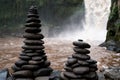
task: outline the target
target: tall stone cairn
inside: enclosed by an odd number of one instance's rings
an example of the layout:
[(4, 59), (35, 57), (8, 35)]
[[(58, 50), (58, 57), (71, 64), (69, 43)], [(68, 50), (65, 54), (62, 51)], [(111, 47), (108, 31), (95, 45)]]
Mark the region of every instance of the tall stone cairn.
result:
[(73, 50), (75, 51), (74, 55), (73, 53), (72, 56), (68, 57), (68, 59), (66, 63), (65, 62), (64, 70), (61, 74), (61, 79), (64, 80), (98, 80), (98, 77), (96, 72), (97, 70), (97, 66), (96, 64), (97, 62), (91, 59), (90, 60), (90, 56), (86, 54), (88, 54), (91, 52), (85, 48), (90, 48), (90, 45), (89, 44), (82, 41), (83, 40), (79, 40), (74, 42), (73, 43), (74, 47), (75, 46)]
[(49, 66), (50, 66), (50, 62), (48, 61), (47, 60), (47, 56), (44, 54), (46, 54), (43, 49), (44, 49), (44, 45), (43, 47), (44, 41), (41, 40), (45, 37), (40, 33), (41, 31), (40, 26), (41, 28), (41, 26), (37, 10), (38, 9), (34, 6), (32, 6), (29, 10), (27, 17), (28, 17), (26, 21), (25, 28), (25, 32), (23, 36), (25, 38), (24, 42), (25, 44), (26, 45), (22, 46), (23, 50), (21, 54), (20, 55), (19, 59), (12, 68), (14, 71), (13, 76), (15, 79), (16, 80), (34, 80), (39, 77), (48, 76), (51, 74), (52, 70)]

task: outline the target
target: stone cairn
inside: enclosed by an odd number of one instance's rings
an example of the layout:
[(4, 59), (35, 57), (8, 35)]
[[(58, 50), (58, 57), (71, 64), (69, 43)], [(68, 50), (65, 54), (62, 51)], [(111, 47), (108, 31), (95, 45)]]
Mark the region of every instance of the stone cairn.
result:
[(68, 59), (66, 63), (65, 64), (64, 69), (65, 71), (61, 73), (61, 79), (64, 80), (98, 80), (98, 77), (96, 72), (97, 70), (97, 66), (96, 64), (97, 62), (91, 59), (90, 60), (90, 56), (86, 54), (88, 54), (91, 52), (85, 48), (90, 48), (90, 45), (89, 44), (82, 41), (83, 40), (79, 40), (74, 42), (73, 43), (74, 47), (75, 46), (73, 50), (75, 51), (74, 55), (73, 53), (72, 56), (68, 57)]
[(26, 21), (25, 28), (25, 32), (23, 36), (25, 39), (24, 41), (25, 45), (21, 47), (23, 48), (22, 54), (21, 52), (19, 59), (21, 59), (17, 61), (13, 67), (12, 65), (12, 68), (14, 72), (13, 74), (12, 74), (15, 79), (16, 80), (35, 80), (40, 77), (49, 76), (53, 70), (49, 67), (51, 62), (47, 61), (47, 56), (44, 54), (46, 54), (43, 49), (44, 49), (44, 45), (43, 47), (44, 42), (41, 40), (45, 37), (41, 34), (40, 35), (41, 30), (40, 28), (41, 26), (37, 10), (35, 6), (33, 6), (29, 9), (28, 16), (27, 14), (28, 19)]

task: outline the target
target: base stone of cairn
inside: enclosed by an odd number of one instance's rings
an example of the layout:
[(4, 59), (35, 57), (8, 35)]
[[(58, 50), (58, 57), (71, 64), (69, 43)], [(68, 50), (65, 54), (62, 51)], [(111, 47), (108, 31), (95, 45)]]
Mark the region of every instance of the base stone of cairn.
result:
[(46, 54), (43, 49), (44, 49), (44, 45), (43, 47), (44, 41), (41, 40), (45, 37), (40, 33), (41, 31), (40, 26), (41, 28), (41, 26), (37, 10), (35, 6), (32, 6), (29, 11), (27, 17), (28, 17), (26, 21), (25, 28), (25, 32), (23, 36), (25, 38), (24, 43), (26, 44), (22, 47), (23, 49), (22, 53), (20, 55), (19, 59), (12, 68), (14, 71), (14, 73), (12, 74), (15, 79), (16, 80), (39, 80), (40, 76), (41, 77), (45, 80), (47, 80), (49, 79), (45, 77), (51, 76), (50, 75), (53, 70), (49, 67), (51, 62), (47, 61), (47, 56), (44, 54)]
[(75, 46), (73, 50), (75, 51), (74, 55), (73, 53), (72, 56), (68, 57), (68, 59), (66, 63), (65, 64), (64, 69), (65, 71), (61, 73), (61, 79), (64, 80), (98, 80), (98, 77), (96, 72), (97, 70), (97, 66), (96, 62), (97, 63), (96, 61), (91, 59), (89, 55), (87, 55), (91, 52), (86, 48), (90, 48), (90, 45), (89, 44), (82, 41), (83, 40), (80, 40), (73, 42), (74, 47)]

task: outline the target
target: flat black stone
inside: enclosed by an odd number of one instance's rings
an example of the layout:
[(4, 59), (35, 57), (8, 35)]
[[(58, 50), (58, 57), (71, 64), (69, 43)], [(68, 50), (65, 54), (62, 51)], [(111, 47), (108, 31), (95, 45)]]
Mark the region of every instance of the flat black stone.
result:
[(91, 59), (86, 61), (91, 64), (96, 64), (98, 62), (96, 61)]
[(95, 72), (90, 72), (88, 73), (82, 76), (84, 76), (84, 77), (89, 79), (93, 79), (97, 77), (97, 73)]
[(20, 56), (19, 58), (23, 60), (30, 60), (32, 58), (28, 56)]
[(77, 67), (73, 69), (73, 72), (78, 75), (84, 74), (89, 72), (89, 67)]
[(26, 53), (27, 56), (31, 57), (40, 56), (42, 54), (38, 53)]
[(81, 54), (72, 54), (73, 58), (76, 58), (82, 60), (89, 60), (90, 58), (90, 56), (89, 55)]
[(34, 22), (29, 22), (31, 23), (26, 23), (25, 26), (28, 27), (39, 27), (37, 28), (41, 27), (41, 24)]
[(29, 64), (27, 63), (29, 62), (22, 60), (17, 60), (19, 61), (15, 62), (15, 66), (16, 65), (20, 67), (23, 65)]
[(89, 63), (83, 60), (78, 60), (78, 63), (82, 66), (88, 66), (89, 64)]
[(26, 53), (34, 53), (36, 51), (32, 50), (24, 50), (21, 52)]
[(27, 14), (28, 18), (30, 17), (34, 17), (39, 18), (39, 16), (37, 14), (29, 13)]
[(93, 68), (97, 68), (97, 64), (90, 64), (89, 67)]
[(44, 60), (39, 61), (35, 61), (31, 60), (29, 62), (30, 65), (42, 65), (44, 62)]
[(25, 30), (25, 32), (30, 33), (37, 33), (41, 32), (41, 29), (37, 27), (26, 27)]
[(32, 60), (36, 61), (40, 61), (44, 58), (42, 57), (45, 57), (45, 54), (44, 56), (38, 56), (32, 57)]
[(22, 70), (21, 69), (21, 68), (15, 65), (11, 67), (15, 72), (18, 71)]
[(51, 63), (49, 62), (51, 61), (45, 61), (44, 65), (45, 67), (49, 67)]
[(44, 53), (44, 50), (36, 50), (36, 53), (42, 53), (40, 54)]
[(31, 71), (27, 70), (22, 70), (24, 71), (18, 71), (13, 73), (12, 75), (16, 78), (29, 78), (33, 77), (33, 75)]
[(26, 54), (24, 53), (20, 53), (20, 56), (26, 56)]
[(89, 68), (90, 70), (90, 72), (95, 72), (99, 69), (97, 67), (95, 68)]
[(75, 46), (77, 46), (81, 48), (90, 48), (91, 46), (87, 43), (80, 41), (74, 41), (73, 44)]
[(72, 72), (72, 68), (67, 66), (64, 66), (64, 69), (69, 72)]
[(23, 36), (24, 38), (31, 39), (39, 40), (44, 38), (45, 37), (41, 34), (35, 34), (25, 33)]
[(29, 18), (27, 18), (26, 23), (34, 22), (38, 23), (42, 22), (38, 19), (40, 18), (31, 17)]
[(71, 80), (69, 78), (65, 77), (63, 71), (60, 76), (60, 80)]
[(22, 69), (27, 70), (35, 70), (39, 69), (39, 65), (24, 65), (23, 64)]
[(42, 46), (29, 46), (25, 45), (21, 47), (24, 49), (31, 50), (38, 50), (46, 48), (45, 47), (41, 45)]
[(90, 52), (90, 51), (86, 49), (82, 49), (78, 47), (74, 47), (73, 49), (76, 53), (81, 54), (89, 54)]
[(69, 79), (77, 79), (78, 77), (78, 76), (71, 72), (63, 72), (63, 75)]
[(50, 76), (39, 76), (41, 77), (36, 77), (35, 80), (50, 80), (49, 77)]
[(41, 45), (45, 43), (41, 40), (25, 40), (24, 43), (30, 45)]
[(16, 78), (18, 79), (14, 79), (17, 80), (35, 80), (31, 78)]
[(81, 65), (78, 63), (76, 63), (72, 65), (71, 68), (79, 67)]
[(53, 70), (52, 69), (48, 67), (49, 68), (42, 68), (34, 72), (34, 76), (50, 76), (50, 75)]
[(71, 58), (72, 59), (68, 59), (67, 63), (70, 65), (72, 65), (76, 63), (77, 63), (77, 59)]

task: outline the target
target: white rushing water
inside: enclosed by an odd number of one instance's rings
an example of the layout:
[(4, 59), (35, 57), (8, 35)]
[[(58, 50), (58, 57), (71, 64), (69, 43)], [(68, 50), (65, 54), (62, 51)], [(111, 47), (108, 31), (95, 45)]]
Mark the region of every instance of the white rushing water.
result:
[(84, 0), (85, 6), (85, 23), (83, 25), (84, 30), (80, 31), (82, 30), (77, 29), (77, 26), (73, 26), (75, 27), (73, 28), (77, 30), (73, 30), (72, 32), (72, 30), (68, 32), (64, 32), (63, 31), (62, 36), (63, 38), (63, 34), (65, 38), (72, 39), (79, 39), (88, 40), (95, 41), (95, 40), (99, 41), (103, 41), (105, 40), (107, 31), (106, 28), (109, 15), (110, 12), (111, 0)]

